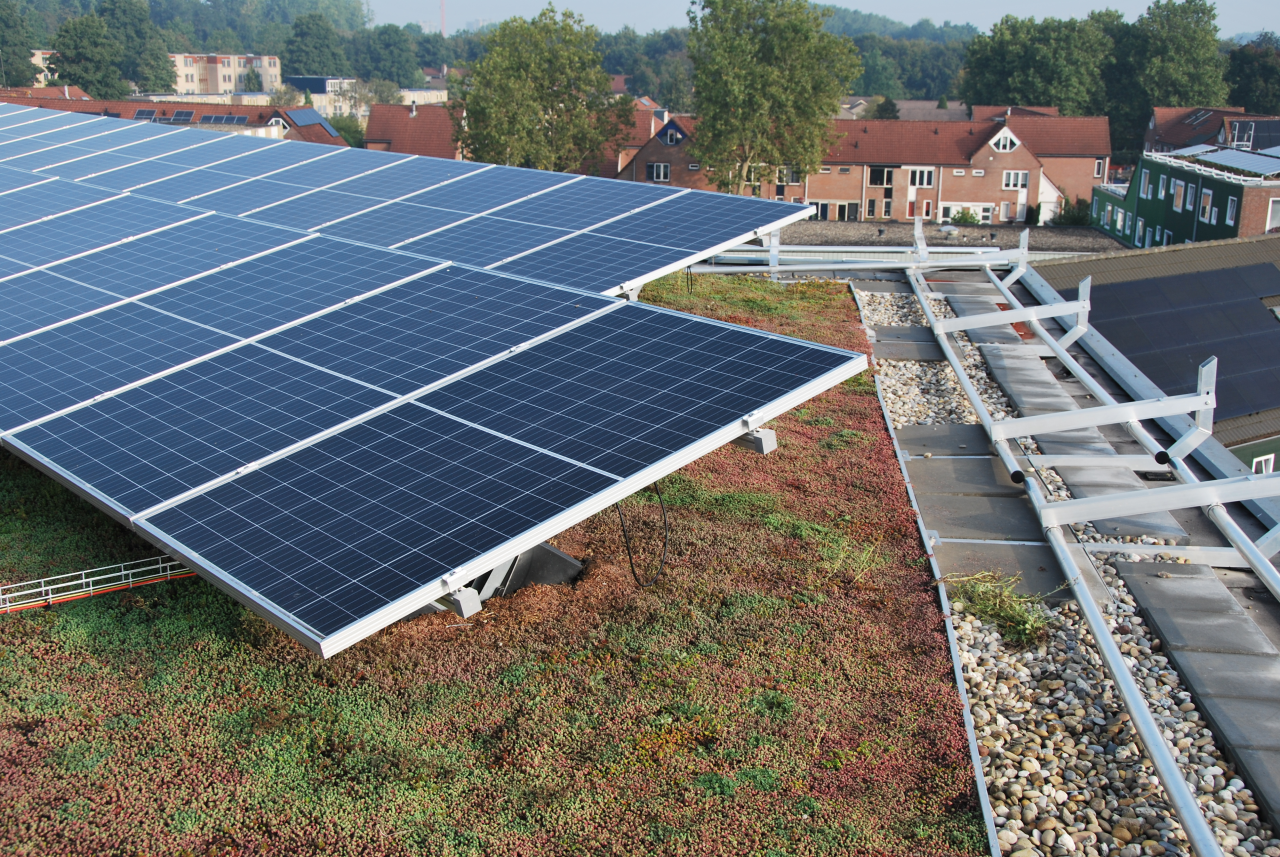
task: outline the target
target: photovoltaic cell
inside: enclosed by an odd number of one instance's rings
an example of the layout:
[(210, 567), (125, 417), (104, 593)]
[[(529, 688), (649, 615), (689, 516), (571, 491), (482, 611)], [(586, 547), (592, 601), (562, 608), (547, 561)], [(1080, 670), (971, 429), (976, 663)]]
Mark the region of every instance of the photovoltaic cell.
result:
[(375, 173), (350, 179), (333, 188), (344, 193), (370, 197), (380, 201), (389, 201), (457, 177), (483, 170), (485, 165), (476, 163), (428, 158), (412, 158)]
[(256, 177), (318, 158), (322, 160), (329, 152), (318, 150), (324, 147), (286, 141), (277, 145), (267, 147), (217, 165), (219, 171), (245, 178)]
[(592, 230), (600, 234), (688, 250), (695, 252), (711, 248), (744, 235), (743, 223), (774, 223), (790, 214), (804, 212), (805, 206), (721, 194), (689, 193)]
[(55, 129), (23, 139), (8, 141), (0, 140), (0, 162), (13, 165), (14, 159), (32, 152), (61, 147), (69, 143), (88, 137), (107, 133), (113, 130), (110, 125), (94, 121), (70, 127)]
[(56, 111), (38, 110), (20, 117), (16, 117), (16, 121), (8, 127), (13, 137), (19, 138), (47, 132), (51, 130), (79, 125), (101, 117), (86, 116), (76, 113)]
[(459, 210), (472, 214), (477, 214), (567, 182), (574, 179), (563, 174), (504, 167), (494, 167), (468, 176), (443, 187), (433, 189), (414, 196), (412, 200), (415, 204)]
[(47, 271), (35, 271), (0, 282), (0, 341), (28, 333), (118, 301), (118, 297), (63, 278)]
[(251, 218), (279, 225), (299, 229), (309, 229), (325, 222), (368, 209), (379, 203), (369, 198), (340, 193), (332, 190), (319, 190), (300, 198), (289, 200), (253, 213)]
[[(395, 162), (362, 157), (366, 150), (358, 149), (339, 149), (335, 155), (331, 155), (309, 163), (287, 169), (270, 177), (273, 181), (299, 186), (304, 189), (312, 189), (339, 182), (378, 168), (389, 169), (389, 164)], [(405, 159), (410, 156), (397, 156)]]
[(239, 337), (255, 335), (364, 293), (416, 275), (434, 266), (431, 262), (400, 254), (394, 254), (319, 237), (231, 267), (142, 299), (144, 304)]
[(81, 185), (106, 188), (121, 191), (137, 189), (140, 193), (145, 185), (187, 172), (192, 168), (152, 160), (129, 165), (77, 180)]
[(170, 284), (283, 245), (300, 237), (295, 233), (220, 215), (213, 215), (55, 265), (51, 269), (64, 276), (128, 297)]
[(635, 209), (670, 197), (679, 192), (673, 189), (629, 182), (588, 177), (502, 209), (493, 215), (504, 219), (543, 225), (553, 224), (560, 228), (571, 230), (584, 229)]
[[(183, 133), (191, 135), (193, 145), (175, 151), (158, 158), (163, 162), (190, 168), (211, 166), (217, 162), (232, 160), (240, 156), (256, 152), (283, 144), (276, 140), (270, 140), (242, 135), (199, 131), (194, 129), (186, 129)], [(193, 144), (202, 137), (207, 141), (197, 145)]]
[(625, 478), (851, 360), (849, 353), (630, 303), (420, 398), (422, 404)]
[(689, 258), (691, 251), (657, 246), (587, 233), (581, 233), (566, 240), (497, 266), (494, 270), (591, 291), (604, 292)]
[(103, 152), (52, 168), (45, 171), (69, 179), (78, 179), (108, 170), (136, 163), (140, 161), (176, 151), (199, 142), (197, 137), (185, 134), (182, 130), (164, 129), (169, 132), (139, 142), (126, 145), (115, 151)]
[(450, 267), (263, 339), (263, 345), (402, 396), (614, 303), (609, 299), (525, 283), (469, 269)]
[(127, 134), (128, 129), (118, 130), (110, 127), (107, 133), (103, 133), (98, 136), (82, 140), (74, 144), (67, 144), (4, 161), (5, 165), (14, 168), (35, 171), (75, 159), (87, 158), (106, 150), (128, 145), (131, 140), (151, 139), (150, 135)]
[(407, 404), (150, 518), (150, 524), (323, 636), (330, 634), (434, 580), (466, 560), (486, 552), (607, 487), (613, 479)]
[(233, 338), (167, 316), (146, 307), (126, 304), (0, 347), (0, 426), (4, 431), (138, 380), (235, 342)]
[(0, 231), (11, 228), (115, 196), (113, 192), (63, 181), (53, 181), (22, 189), (15, 190), (0, 197)]
[(133, 514), (377, 407), (390, 399), (389, 395), (248, 345), (19, 433), (18, 439), (127, 509)]
[(0, 168), (0, 193), (32, 185), (45, 180), (48, 178), (10, 169)]
[(401, 246), (402, 250), (430, 257), (483, 267), (568, 235), (568, 231), (486, 217), (478, 217)]
[(471, 216), (461, 212), (433, 208), (402, 202), (392, 202), (319, 228), (323, 234), (386, 247), (415, 238), (424, 234), (459, 222)]
[[(293, 184), (284, 184), (268, 179), (250, 181), (240, 180), (242, 183), (189, 200), (186, 204), (203, 209), (234, 215), (243, 214), (254, 209), (306, 193), (306, 189)], [(205, 170), (193, 175), (200, 176)]]
[(198, 215), (197, 211), (139, 197), (123, 196), (80, 211), (74, 211), (57, 218), (55, 230), (47, 223), (37, 223), (15, 229), (5, 234), (4, 243), (5, 253), (11, 258), (34, 265), (42, 265), (188, 219)]

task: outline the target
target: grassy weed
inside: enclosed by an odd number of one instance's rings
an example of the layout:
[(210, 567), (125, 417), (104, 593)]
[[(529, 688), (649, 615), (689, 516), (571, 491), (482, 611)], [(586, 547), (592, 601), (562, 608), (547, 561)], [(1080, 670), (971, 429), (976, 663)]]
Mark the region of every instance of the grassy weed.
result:
[(962, 605), (962, 609), (997, 625), (1004, 639), (1020, 646), (1029, 646), (1044, 640), (1047, 634), (1047, 618), (1040, 606), (1038, 597), (1020, 594), (1014, 590), (1021, 577), (1002, 578), (991, 572), (981, 572), (970, 576), (948, 579), (949, 598)]

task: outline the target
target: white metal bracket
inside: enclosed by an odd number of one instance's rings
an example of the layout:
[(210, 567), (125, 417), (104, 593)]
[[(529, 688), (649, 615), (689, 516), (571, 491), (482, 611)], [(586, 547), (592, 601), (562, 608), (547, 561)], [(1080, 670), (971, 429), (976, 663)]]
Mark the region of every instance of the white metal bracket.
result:
[(1089, 305), (1087, 300), (1047, 305), (1042, 305), (938, 320), (933, 326), (934, 333), (944, 333), (1025, 321), (1033, 319), (1048, 318), (1083, 313), (1087, 316)]
[(1168, 471), (1170, 466), (1161, 463), (1152, 455), (1086, 455), (1059, 454), (1055, 455), (1029, 455), (1025, 457), (1033, 467), (1081, 466), (1100, 467), (1110, 466), (1117, 467), (1124, 467), (1134, 471), (1145, 472)]
[(919, 262), (923, 262), (928, 260), (929, 256), (929, 252), (923, 231), (922, 221), (922, 217), (918, 215), (914, 218), (913, 240), (914, 238), (915, 253)]
[(1277, 525), (1256, 541), (1255, 543), (1259, 551), (1266, 557), (1271, 557), (1280, 551), (1280, 525)]
[(1003, 440), (1020, 437), (1116, 424), (1181, 414), (1213, 408), (1215, 404), (1213, 389), (1198, 393), (1044, 414), (993, 422), (990, 433), (993, 440)]
[[(1196, 426), (1176, 441), (1167, 451), (1171, 458), (1182, 458), (1189, 454), (1212, 435), (1213, 423), (1213, 406), (1196, 410)], [(1217, 361), (1216, 357), (1211, 357), (1200, 365), (1198, 375), (1198, 395), (1212, 397), (1216, 384), (1216, 371)]]
[(1072, 328), (1058, 341), (1058, 345), (1065, 349), (1075, 342), (1078, 338), (1088, 331), (1088, 313), (1090, 308), (1091, 276), (1087, 276), (1079, 283), (1077, 299), (1074, 303), (1080, 308), (1077, 312), (1076, 325)]
[(1197, 483), (1191, 483), (1054, 502), (1043, 506), (1040, 514), (1042, 525), (1049, 527), (1114, 517), (1124, 517), (1154, 512), (1190, 508), (1280, 496), (1280, 473), (1263, 476), (1248, 476)]
[(732, 444), (751, 450), (759, 454), (769, 454), (777, 449), (776, 431), (767, 429), (754, 429), (732, 440)]

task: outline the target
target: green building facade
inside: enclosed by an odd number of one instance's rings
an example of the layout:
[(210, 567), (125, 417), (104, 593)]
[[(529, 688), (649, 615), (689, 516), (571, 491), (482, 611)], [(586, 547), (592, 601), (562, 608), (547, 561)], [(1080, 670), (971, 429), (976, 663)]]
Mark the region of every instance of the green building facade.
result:
[(1244, 185), (1231, 174), (1170, 156), (1145, 154), (1140, 160), (1128, 186), (1096, 185), (1092, 195), (1091, 223), (1125, 244), (1137, 248), (1239, 237)]

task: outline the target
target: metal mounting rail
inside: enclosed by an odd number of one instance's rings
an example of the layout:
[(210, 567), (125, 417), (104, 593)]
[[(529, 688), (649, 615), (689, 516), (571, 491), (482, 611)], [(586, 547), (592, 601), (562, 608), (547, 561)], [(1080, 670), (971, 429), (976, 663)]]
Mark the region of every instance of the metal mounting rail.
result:
[[(928, 303), (928, 286), (923, 275), (927, 251), (917, 222), (915, 263), (903, 266), (913, 293), (940, 348), (991, 441), (992, 446), (1013, 481), (1023, 487), (1070, 588), (1135, 729), (1158, 774), (1163, 790), (1187, 837), (1190, 846), (1198, 857), (1221, 857), (1222, 852), (1163, 734), (1163, 727), (1156, 722), (1106, 622), (1106, 618), (1092, 596), (1069, 549), (1063, 532), (1049, 510), (1057, 507), (1060, 515), (1075, 500), (1050, 504), (1034, 478), (1028, 480), (1020, 462), (1029, 458), (1020, 445), (1016, 454), (1010, 447), (1010, 439), (1017, 443), (1015, 434), (1002, 432), (967, 375), (963, 365)], [(985, 271), (1014, 311), (1023, 307), (1008, 290), (1026, 271), (1027, 235), (1024, 231), (1019, 254), (1008, 277), (1001, 281), (990, 269), (999, 262), (990, 262)], [(1180, 481), (1189, 482), (1185, 465), (1147, 434), (1144, 445), (1156, 463), (1170, 463)], [(1045, 330), (1035, 317), (1026, 320), (1029, 328), (1043, 339), (1076, 376), (1087, 374)], [(1183, 411), (1212, 409), (1212, 370), (1202, 367), (1198, 409), (1193, 403)], [(1238, 545), (1214, 511), (1226, 512), (1219, 503), (1211, 504), (1209, 515), (1247, 559), (1247, 548), (1259, 553), (1251, 541), (1247, 546)], [(1147, 414), (1130, 413), (1123, 423), (1132, 433), (1146, 434), (1138, 421)], [(1033, 418), (1006, 421), (1025, 427), (1016, 436), (1031, 434)], [(1104, 406), (1118, 404), (1104, 391), (1100, 392)], [(1102, 389), (1091, 377), (1085, 384), (1093, 390)]]
[(163, 581), (194, 576), (195, 572), (167, 556), (153, 558), (66, 574), (38, 580), (0, 586), (0, 612), (10, 613), (33, 608), (46, 607), (59, 603)]

